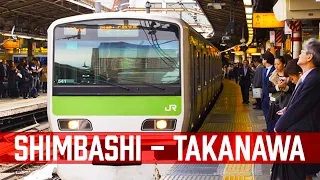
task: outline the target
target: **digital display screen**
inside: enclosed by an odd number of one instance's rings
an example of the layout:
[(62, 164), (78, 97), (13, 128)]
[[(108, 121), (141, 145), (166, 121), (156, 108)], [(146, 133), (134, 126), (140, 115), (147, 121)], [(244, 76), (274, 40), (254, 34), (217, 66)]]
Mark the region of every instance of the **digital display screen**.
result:
[(98, 33), (98, 37), (138, 37), (139, 35), (139, 31), (137, 26), (129, 25), (128, 25), (110, 26), (112, 25), (108, 26), (99, 26)]
[(80, 31), (81, 35), (86, 35), (86, 30), (85, 28), (73, 27), (65, 27), (64, 30), (64, 35), (78, 35)]

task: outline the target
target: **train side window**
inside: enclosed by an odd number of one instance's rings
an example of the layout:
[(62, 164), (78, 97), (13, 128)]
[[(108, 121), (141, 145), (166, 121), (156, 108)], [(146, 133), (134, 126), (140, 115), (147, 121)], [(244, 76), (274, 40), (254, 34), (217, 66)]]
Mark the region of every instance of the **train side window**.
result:
[(212, 70), (211, 65), (211, 55), (209, 55), (208, 60), (209, 61), (208, 64), (208, 74), (209, 78), (208, 76), (209, 82), (211, 82), (211, 68)]
[(203, 64), (202, 72), (203, 78), (202, 77), (204, 84), (203, 82), (204, 86), (207, 86), (206, 71), (206, 54), (203, 54), (203, 58), (202, 63), (203, 61), (202, 65)]
[(217, 60), (216, 56), (214, 56), (213, 63), (213, 67), (215, 71), (213, 71), (212, 78), (214, 81), (215, 77), (215, 72), (217, 71), (218, 67), (216, 65), (216, 58)]
[(198, 90), (201, 90), (201, 82), (200, 75), (201, 71), (200, 66), (200, 52), (197, 52), (197, 57), (196, 61), (197, 69), (197, 80)]

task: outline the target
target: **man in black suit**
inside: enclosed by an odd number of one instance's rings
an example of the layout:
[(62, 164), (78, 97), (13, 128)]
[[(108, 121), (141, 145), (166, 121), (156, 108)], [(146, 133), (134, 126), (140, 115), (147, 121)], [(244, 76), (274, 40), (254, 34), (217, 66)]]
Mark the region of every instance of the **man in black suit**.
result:
[[(270, 75), (272, 74), (275, 69), (274, 65), (273, 67), (274, 61), (275, 59), (273, 54), (271, 52), (267, 51), (267, 52), (263, 54), (262, 59), (263, 57), (263, 65), (266, 67), (263, 69), (262, 80), (262, 108), (265, 119), (266, 119), (266, 127), (272, 127), (269, 125), (273, 122), (269, 121), (267, 121), (268, 118), (267, 117), (270, 106), (270, 100), (268, 87), (269, 87), (271, 83), (269, 80)], [(267, 132), (271, 132), (274, 130), (272, 129), (263, 129), (263, 131)]]
[(0, 98), (2, 97), (6, 97), (6, 92), (5, 94), (6, 88), (5, 90), (4, 82), (8, 81), (7, 80), (7, 68), (8, 70), (7, 62), (6, 60), (2, 60), (2, 62), (0, 62)]
[[(303, 49), (299, 56), (299, 60), (297, 64), (302, 68), (303, 74), (299, 80), (298, 86), (297, 86), (290, 99), (285, 112), (284, 113), (277, 122), (275, 126), (275, 132), (320, 132), (320, 123), (319, 119), (320, 115), (320, 73), (318, 68), (320, 67), (320, 41), (316, 39), (312, 38), (306, 42), (304, 51)], [(289, 172), (289, 179), (306, 179), (306, 176), (309, 175), (314, 174), (320, 171), (320, 164), (294, 164), (292, 165), (283, 165)]]
[(243, 66), (239, 71), (240, 82), (239, 83), (241, 87), (242, 96), (243, 100), (243, 104), (249, 104), (249, 89), (251, 84), (251, 80), (253, 73), (250, 67), (249, 68), (249, 64), (248, 60), (244, 60), (243, 62)]
[[(263, 67), (262, 63), (262, 59), (255, 59), (254, 62), (255, 67), (256, 65), (256, 71), (255, 69), (252, 85), (253, 83), (253, 88), (262, 88), (262, 76), (264, 67)], [(261, 98), (256, 98), (256, 107), (253, 108), (255, 109), (261, 109)]]

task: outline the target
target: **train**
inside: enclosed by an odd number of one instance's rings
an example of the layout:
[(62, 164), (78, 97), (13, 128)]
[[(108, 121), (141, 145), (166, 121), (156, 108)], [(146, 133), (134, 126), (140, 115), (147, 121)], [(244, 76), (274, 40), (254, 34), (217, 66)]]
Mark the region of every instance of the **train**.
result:
[[(110, 12), (80, 15), (59, 19), (53, 22), (48, 30), (48, 118), (52, 132), (63, 132), (67, 133), (80, 132), (156, 132), (160, 133), (175, 132), (188, 132), (195, 131), (201, 124), (203, 119), (209, 111), (221, 91), (223, 78), (221, 55), (219, 50), (184, 21), (162, 14), (134, 12)], [(147, 165), (121, 166), (99, 166), (91, 164), (72, 165), (58, 164), (57, 173), (61, 179), (130, 179), (127, 174), (134, 174), (135, 179), (151, 179), (154, 166)], [(169, 165), (162, 165), (161, 170), (168, 169)]]

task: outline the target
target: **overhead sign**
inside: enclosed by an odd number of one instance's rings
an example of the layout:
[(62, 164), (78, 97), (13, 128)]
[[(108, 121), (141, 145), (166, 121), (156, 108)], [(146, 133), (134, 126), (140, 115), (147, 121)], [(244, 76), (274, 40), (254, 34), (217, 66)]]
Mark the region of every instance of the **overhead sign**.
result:
[(3, 47), (7, 49), (20, 48), (20, 41), (19, 40), (15, 41), (10, 40), (6, 42), (3, 44)]
[(257, 53), (257, 48), (248, 48), (246, 52), (250, 54), (255, 53)]
[(275, 16), (274, 13), (253, 13), (253, 28), (283, 28), (285, 24), (284, 25), (284, 21), (278, 21)]

